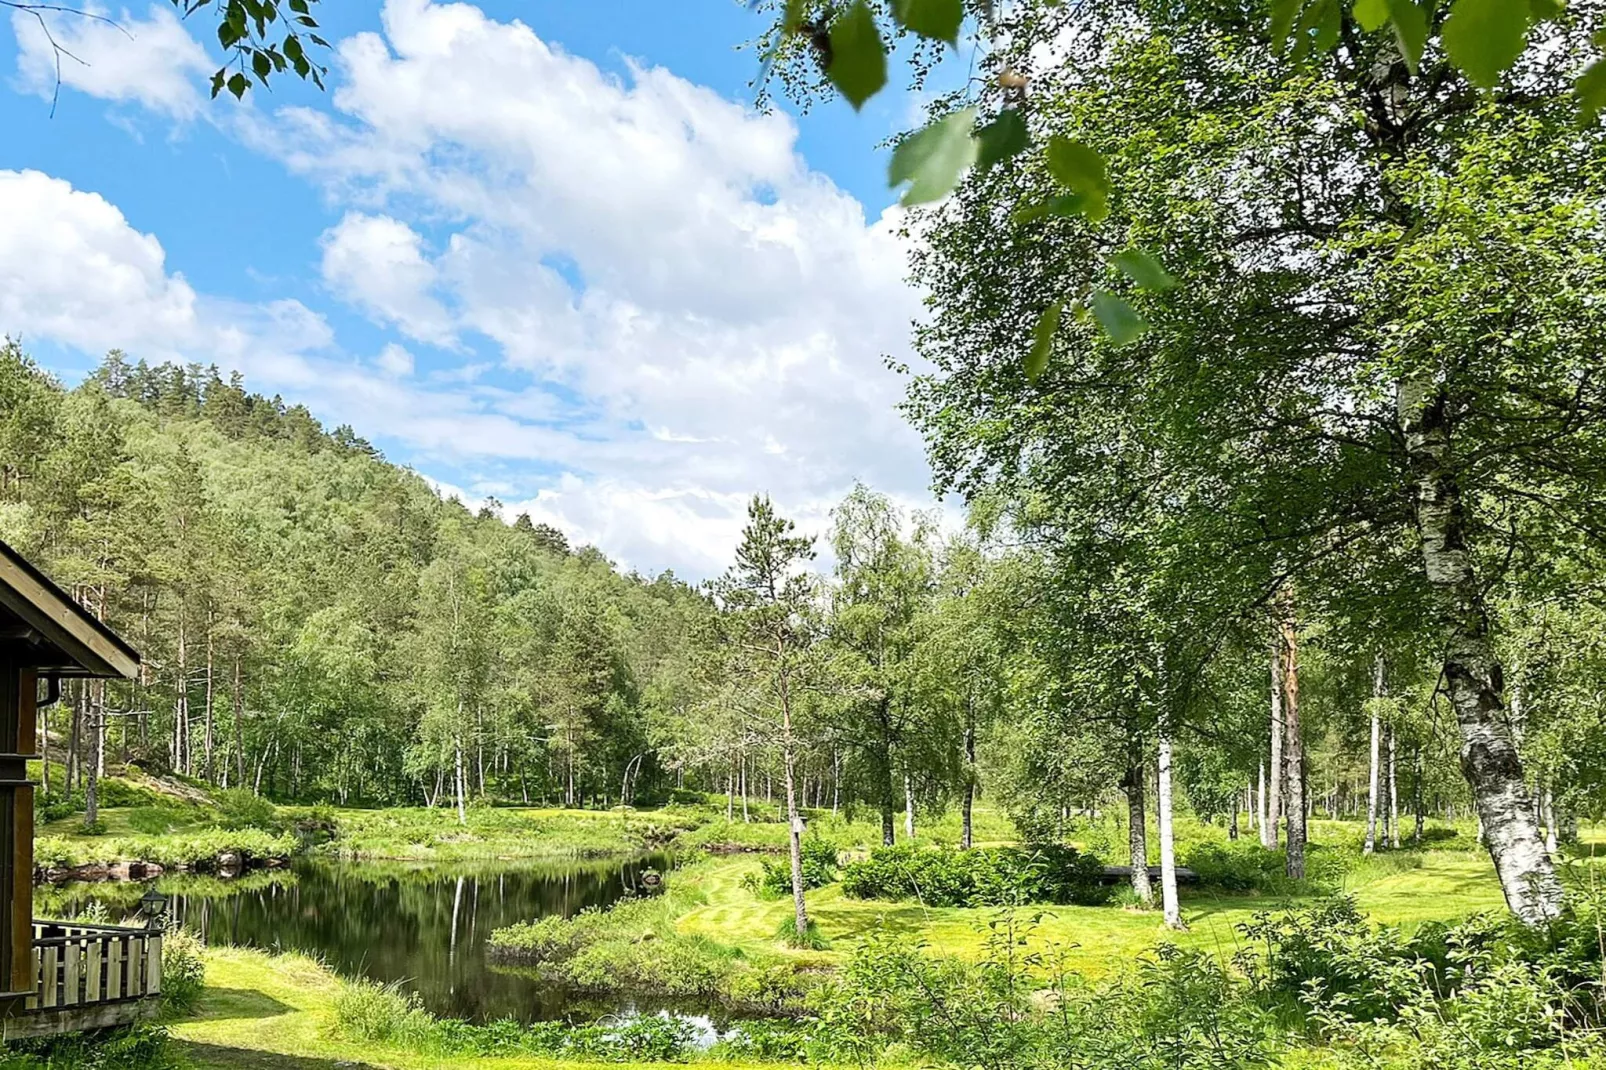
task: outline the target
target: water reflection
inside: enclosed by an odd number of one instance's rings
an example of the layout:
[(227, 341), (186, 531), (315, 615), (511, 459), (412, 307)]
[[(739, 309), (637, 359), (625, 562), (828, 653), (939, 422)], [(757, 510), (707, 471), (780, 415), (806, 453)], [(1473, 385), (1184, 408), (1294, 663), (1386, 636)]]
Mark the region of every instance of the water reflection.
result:
[[(541, 980), (534, 972), (489, 966), (484, 944), (493, 930), (512, 923), (552, 915), (570, 916), (590, 906), (606, 906), (625, 896), (652, 892), (642, 879), (647, 870), (664, 871), (674, 863), (668, 855), (650, 855), (624, 861), (439, 867), (301, 860), (287, 871), (254, 873), (234, 881), (182, 876), (162, 878), (157, 887), (169, 897), (172, 918), (212, 944), (301, 951), (316, 955), (341, 974), (400, 983), (419, 994), (431, 1013), (483, 1022), (509, 1017), (525, 1021), (556, 1019), (589, 1020), (604, 1014), (669, 1009), (694, 1012), (703, 1009), (683, 1003), (578, 994)], [(40, 889), (40, 912), (71, 916), (93, 899), (105, 901), (114, 914), (131, 909), (143, 889), (138, 885), (72, 885), (54, 892)]]

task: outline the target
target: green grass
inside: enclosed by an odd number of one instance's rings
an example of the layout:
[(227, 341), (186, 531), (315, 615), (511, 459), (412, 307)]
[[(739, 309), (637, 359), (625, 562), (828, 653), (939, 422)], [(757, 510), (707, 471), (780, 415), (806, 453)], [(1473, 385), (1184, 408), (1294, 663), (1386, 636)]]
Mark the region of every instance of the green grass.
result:
[[(1167, 932), (1158, 913), (1114, 906), (1030, 908), (1042, 916), (1033, 939), (1041, 947), (1058, 946), (1071, 968), (1097, 977), (1163, 940), (1231, 955), (1242, 943), (1236, 928), (1259, 911), (1276, 908), (1282, 901), (1268, 896), (1228, 896), (1185, 890), (1182, 907), (1188, 932)], [(1503, 908), (1503, 900), (1488, 857), (1454, 852), (1426, 852), (1409, 858), (1403, 853), (1360, 866), (1347, 879), (1343, 888), (1375, 922), (1409, 925)], [(988, 922), (998, 911), (984, 908), (930, 908), (918, 904), (849, 899), (834, 885), (808, 893), (809, 913), (831, 944), (831, 951), (790, 953), (829, 963), (839, 962), (870, 931), (890, 929), (927, 943), (936, 951), (968, 957), (980, 956)], [(750, 955), (788, 953), (774, 938), (779, 926), (791, 915), (791, 901), (763, 901), (741, 886), (742, 876), (759, 868), (756, 859), (725, 859), (694, 875), (703, 902), (676, 918), (676, 931), (722, 942)]]
[[(340, 980), (313, 959), (291, 955), (271, 956), (262, 952), (216, 948), (207, 953), (206, 985), (194, 1016), (171, 1029), (181, 1053), (196, 1070), (356, 1070), (550, 1070), (584, 1064), (560, 1059), (517, 1056), (456, 1057), (414, 1052), (394, 1044), (351, 1040), (332, 1031), (334, 1008), (342, 990)], [(720, 1063), (736, 1070), (768, 1064)], [(607, 1064), (625, 1067), (656, 1064)]]

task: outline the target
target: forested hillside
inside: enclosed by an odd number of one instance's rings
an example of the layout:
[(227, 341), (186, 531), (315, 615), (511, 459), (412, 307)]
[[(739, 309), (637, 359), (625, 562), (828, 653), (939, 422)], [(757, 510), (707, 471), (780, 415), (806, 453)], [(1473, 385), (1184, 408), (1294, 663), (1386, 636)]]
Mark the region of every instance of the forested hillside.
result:
[(618, 800), (624, 768), (641, 755), (631, 787), (663, 788), (647, 735), (710, 614), (707, 599), (669, 574), (652, 579), (621, 574), (595, 549), (569, 546), (561, 532), (443, 500), (419, 475), (388, 463), (347, 427), (328, 432), (304, 409), (251, 394), (213, 369), (131, 366), (114, 353), (84, 385), (66, 392), (9, 343), (0, 354), (0, 532), (132, 643), (144, 656), (143, 676), (132, 685), (69, 684), (64, 702), (49, 712), (49, 758), (62, 762), (75, 792), (92, 782), (96, 755), (263, 792), (277, 798), (365, 803), (442, 801), (485, 796)]

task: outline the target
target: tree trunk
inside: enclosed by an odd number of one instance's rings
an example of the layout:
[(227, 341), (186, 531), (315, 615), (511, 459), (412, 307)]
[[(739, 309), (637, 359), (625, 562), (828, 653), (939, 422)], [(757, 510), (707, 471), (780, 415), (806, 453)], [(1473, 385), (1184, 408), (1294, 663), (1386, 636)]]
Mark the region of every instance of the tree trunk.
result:
[(912, 790), (912, 783), (910, 774), (906, 772), (904, 776), (905, 818), (905, 832), (906, 838), (912, 841), (915, 837), (915, 811)]
[[(102, 711), (96, 711), (92, 700), (89, 706), (87, 729), (89, 752), (86, 764), (85, 786), (86, 800), (85, 821), (86, 825), (93, 825), (98, 819), (98, 793), (100, 774), (100, 759)], [(98, 685), (104, 686), (104, 681), (94, 681)]]
[(1505, 718), (1502, 669), (1491, 644), (1489, 620), (1480, 584), (1473, 570), (1466, 543), (1466, 518), (1451, 443), (1449, 404), (1443, 388), (1430, 380), (1410, 379), (1398, 383), (1397, 406), (1415, 493), (1415, 511), (1426, 577), (1435, 595), (1436, 613), (1444, 641), (1443, 684), (1455, 712), (1461, 735), (1460, 763), (1471, 790), (1509, 909), (1525, 924), (1536, 925), (1560, 915), (1563, 904), (1562, 887), (1533, 817), (1521, 760)]
[(214, 766), (214, 644), (209, 620), (207, 643), (207, 652), (205, 694), (205, 717), (203, 743), (204, 777), (208, 783), (215, 783)]
[(1392, 725), (1387, 728), (1387, 766), (1390, 834), (1390, 846), (1395, 849), (1401, 848), (1403, 843), (1399, 825), (1399, 809), (1396, 734)]
[(1424, 823), (1423, 782), (1424, 776), (1424, 761), (1421, 747), (1419, 743), (1413, 749), (1413, 799), (1414, 823), (1413, 842), (1420, 847), (1423, 839)]
[(1285, 728), (1284, 750), (1287, 819), (1286, 874), (1290, 879), (1301, 880), (1305, 875), (1306, 817), (1302, 736), (1299, 713), (1297, 637), (1293, 603), (1291, 593), (1283, 602), (1279, 623), (1281, 651), (1282, 716)]
[(794, 779), (794, 751), (790, 703), (789, 684), (784, 669), (780, 678), (780, 694), (782, 718), (782, 742), (786, 805), (789, 825), (789, 839), (791, 880), (795, 914), (794, 922), (797, 937), (800, 942), (807, 937), (809, 924), (805, 900), (801, 854), (801, 839), (803, 831), (803, 821), (797, 806)]
[(1278, 846), (1283, 798), (1284, 761), (1283, 748), (1285, 730), (1282, 706), (1283, 700), (1280, 661), (1280, 642), (1274, 641), (1271, 662), (1270, 743), (1270, 756), (1264, 806), (1264, 822), (1261, 832), (1263, 847), (1274, 849)]
[(175, 705), (174, 746), (173, 763), (175, 770), (187, 774), (191, 771), (189, 761), (188, 730), (189, 710), (188, 697), (187, 637), (183, 616), (181, 611), (177, 631), (177, 700)]
[(234, 742), (236, 774), (239, 781), (243, 784), (245, 778), (244, 765), (243, 716), (243, 696), (241, 662), (240, 656), (236, 653), (233, 663), (233, 674), (231, 694), (234, 728)]
[(961, 848), (967, 851), (973, 847), (973, 810), (977, 784), (974, 719), (972, 706), (967, 701), (967, 716), (963, 741), (965, 761), (965, 791), (962, 803), (962, 813)]
[[(465, 773), (463, 748), (460, 735), (454, 741), (455, 768), (454, 773), (454, 787), (459, 825), (466, 825), (465, 786), (466, 777)], [(459, 702), (458, 732), (461, 732), (462, 703)]]
[(1258, 787), (1256, 802), (1258, 818), (1257, 825), (1263, 847), (1267, 846), (1268, 804), (1266, 769), (1266, 763), (1263, 759), (1259, 764)]
[[(1367, 822), (1363, 850), (1363, 854), (1372, 854), (1375, 849), (1378, 812), (1378, 797), (1380, 782), (1380, 746), (1381, 724), (1379, 712), (1374, 708), (1371, 720)], [(1374, 684), (1374, 699), (1381, 699), (1384, 687), (1384, 664), (1380, 655), (1375, 661)]]
[(1157, 771), (1158, 833), (1160, 841), (1160, 854), (1162, 901), (1165, 926), (1174, 930), (1187, 929), (1181, 915), (1177, 888), (1175, 851), (1172, 816), (1172, 794), (1171, 773), (1172, 751), (1168, 726), (1162, 724), (1159, 729)]
[(1552, 791), (1548, 783), (1543, 790), (1541, 798), (1543, 821), (1545, 828), (1545, 844), (1546, 850), (1553, 853), (1558, 849), (1559, 843), (1556, 814)]
[(1122, 784), (1128, 803), (1129, 860), (1131, 871), (1130, 880), (1134, 894), (1140, 903), (1147, 907), (1153, 904), (1153, 892), (1148, 871), (1146, 833), (1146, 809), (1144, 765), (1140, 749)]

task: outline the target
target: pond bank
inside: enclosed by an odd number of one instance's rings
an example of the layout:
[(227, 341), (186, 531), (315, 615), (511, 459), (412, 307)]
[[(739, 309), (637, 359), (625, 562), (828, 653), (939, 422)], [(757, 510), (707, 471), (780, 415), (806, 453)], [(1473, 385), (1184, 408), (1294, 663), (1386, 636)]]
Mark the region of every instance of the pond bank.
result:
[[(170, 1027), (180, 1053), (195, 1070), (294, 1070), (341, 1066), (403, 1070), (553, 1070), (583, 1062), (596, 1063), (604, 1060), (517, 1054), (455, 1054), (417, 1050), (395, 1040), (365, 1040), (337, 1022), (337, 1008), (344, 985), (334, 973), (308, 957), (234, 949), (214, 949), (206, 954), (206, 984), (194, 1014)], [(718, 1058), (719, 1065), (736, 1070), (773, 1070), (797, 1064)], [(609, 1066), (662, 1068), (664, 1062), (620, 1060), (608, 1057)]]

